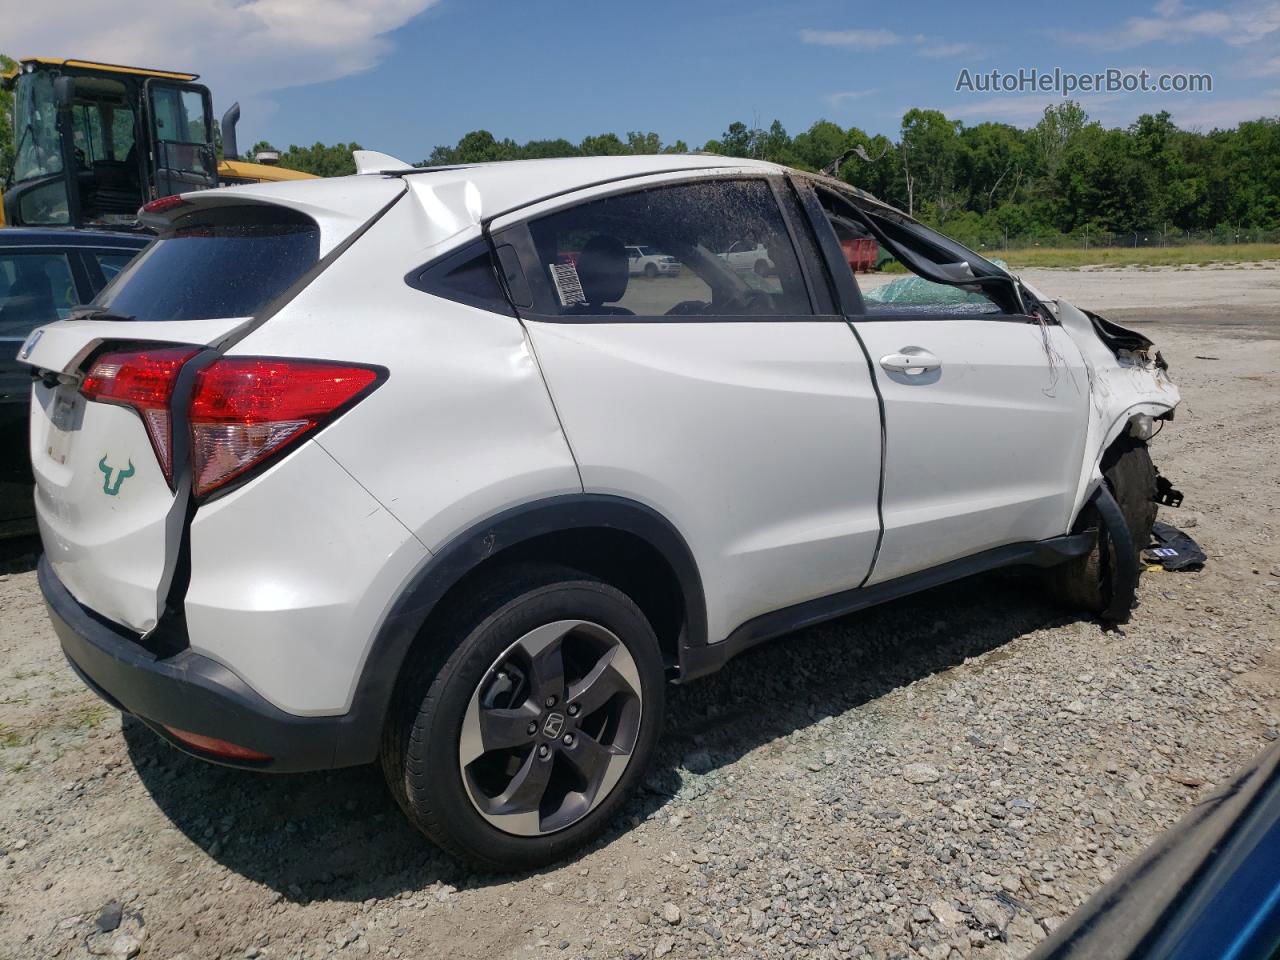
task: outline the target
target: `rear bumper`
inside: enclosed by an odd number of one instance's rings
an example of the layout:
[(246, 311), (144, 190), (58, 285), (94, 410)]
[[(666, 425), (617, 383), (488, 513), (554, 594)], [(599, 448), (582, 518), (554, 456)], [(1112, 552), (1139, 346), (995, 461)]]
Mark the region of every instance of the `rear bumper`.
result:
[[(285, 713), (258, 695), (230, 669), (189, 649), (167, 658), (158, 658), (139, 643), (136, 635), (81, 606), (56, 576), (45, 557), (40, 558), (37, 575), (49, 615), (67, 659), (84, 682), (108, 703), (137, 717), (184, 752), (224, 765), (277, 772), (299, 772), (364, 764), (376, 758), (380, 733), (379, 725), (356, 712), (338, 716), (308, 717)], [(271, 762), (235, 764), (192, 748), (169, 735), (163, 725), (235, 743), (271, 757)]]

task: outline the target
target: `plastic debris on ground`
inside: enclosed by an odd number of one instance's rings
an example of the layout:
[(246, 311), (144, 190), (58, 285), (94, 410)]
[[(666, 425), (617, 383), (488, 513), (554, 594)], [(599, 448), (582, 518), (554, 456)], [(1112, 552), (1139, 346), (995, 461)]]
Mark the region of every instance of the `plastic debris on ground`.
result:
[(1157, 521), (1152, 528), (1152, 544), (1142, 551), (1142, 558), (1145, 563), (1162, 568), (1167, 571), (1201, 570), (1207, 560), (1207, 556), (1193, 538), (1182, 531), (1168, 524)]

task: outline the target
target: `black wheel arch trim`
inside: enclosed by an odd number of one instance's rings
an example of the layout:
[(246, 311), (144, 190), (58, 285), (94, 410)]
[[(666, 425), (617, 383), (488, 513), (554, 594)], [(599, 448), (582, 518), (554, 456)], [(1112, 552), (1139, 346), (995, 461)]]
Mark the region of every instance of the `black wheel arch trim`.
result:
[(363, 665), (351, 712), (374, 713), (378, 718), (371, 749), (376, 755), (376, 740), (402, 666), (411, 648), (439, 601), (468, 574), (499, 553), (542, 536), (574, 530), (605, 529), (630, 534), (644, 541), (665, 559), (682, 590), (685, 621), (679, 640), (679, 658), (683, 664), (689, 650), (707, 645), (707, 614), (701, 577), (691, 549), (676, 527), (659, 512), (637, 501), (606, 494), (566, 494), (514, 506), (456, 535), (412, 576), (384, 618)]

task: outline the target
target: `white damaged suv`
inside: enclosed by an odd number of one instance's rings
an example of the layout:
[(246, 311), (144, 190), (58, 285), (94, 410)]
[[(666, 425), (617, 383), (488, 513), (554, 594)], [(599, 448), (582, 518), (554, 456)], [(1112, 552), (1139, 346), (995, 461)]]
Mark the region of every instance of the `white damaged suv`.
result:
[[(1126, 617), (1157, 500), (1175, 498), (1146, 453), (1155, 420), (1171, 419), (1180, 397), (1148, 339), (1035, 291), (990, 262), (845, 184), (760, 162), (705, 156), (637, 156), (415, 169), (365, 153), (356, 177), (228, 188), (160, 199), (143, 209), (159, 236), (90, 306), (33, 332), (19, 354), (35, 376), (30, 441), (44, 551), (38, 577), (66, 657), (89, 687), (178, 747), (205, 759), (255, 770), (298, 771), (379, 762), (404, 812), (436, 843), (489, 869), (524, 868), (558, 859), (602, 829), (641, 778), (662, 726), (665, 685), (706, 675), (749, 646), (823, 620), (996, 566), (1034, 564), (1065, 599), (1104, 618)], [(870, 238), (893, 253), (920, 282), (886, 300), (865, 296), (842, 253), (850, 238)], [(629, 283), (628, 245), (655, 247), (680, 261), (679, 275), (662, 283)], [(745, 236), (768, 250), (768, 271), (736, 271), (717, 254)]]

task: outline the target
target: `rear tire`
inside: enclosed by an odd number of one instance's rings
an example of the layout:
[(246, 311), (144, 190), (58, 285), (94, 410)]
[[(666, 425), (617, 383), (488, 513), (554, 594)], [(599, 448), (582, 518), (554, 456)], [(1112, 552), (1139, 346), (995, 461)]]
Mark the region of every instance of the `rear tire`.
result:
[[(1145, 441), (1126, 436), (1114, 443), (1104, 455), (1102, 463), (1104, 481), (1119, 505), (1136, 550), (1140, 551), (1149, 543), (1158, 505), (1152, 499), (1156, 493), (1156, 472)], [(1050, 593), (1063, 604), (1075, 608), (1082, 608), (1096, 614), (1103, 612), (1109, 604), (1109, 588), (1107, 571), (1117, 569), (1113, 542), (1107, 537), (1108, 549), (1113, 552), (1105, 564), (1101, 551), (1097, 545), (1087, 554), (1069, 561), (1048, 571), (1047, 582)], [(1077, 531), (1099, 526), (1097, 510), (1090, 504), (1082, 510), (1076, 525)]]
[(655, 264), (651, 263), (645, 265), (644, 272), (646, 278), (653, 279), (657, 277), (658, 273), (658, 269)]
[(652, 757), (663, 722), (665, 674), (656, 634), (638, 607), (616, 588), (586, 574), (565, 567), (541, 564), (513, 566), (458, 601), (406, 663), (384, 734), (381, 763), (390, 791), (413, 824), (440, 847), (488, 871), (520, 871), (555, 862), (585, 844), (604, 829), (642, 777)]

